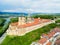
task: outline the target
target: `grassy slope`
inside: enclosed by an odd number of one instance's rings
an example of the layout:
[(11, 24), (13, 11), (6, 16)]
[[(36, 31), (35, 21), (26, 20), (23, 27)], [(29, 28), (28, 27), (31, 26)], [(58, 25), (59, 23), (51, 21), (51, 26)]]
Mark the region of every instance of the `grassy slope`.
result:
[(52, 29), (56, 27), (56, 24), (51, 24), (49, 25), (48, 25), (42, 28), (40, 28), (31, 32), (30, 32), (23, 36), (17, 36), (15, 37), (11, 36), (7, 36), (6, 38), (1, 45), (30, 45), (32, 42), (37, 40), (41, 38), (39, 37), (43, 34), (41, 33), (46, 33), (50, 31)]

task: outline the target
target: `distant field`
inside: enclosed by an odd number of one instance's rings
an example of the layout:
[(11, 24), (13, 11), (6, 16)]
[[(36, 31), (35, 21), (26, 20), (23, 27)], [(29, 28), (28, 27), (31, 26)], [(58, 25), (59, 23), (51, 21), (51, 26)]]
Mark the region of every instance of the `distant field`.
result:
[[(4, 18), (13, 17), (18, 17), (22, 15), (27, 16), (29, 14), (27, 13), (2, 13), (1, 15), (0, 13), (0, 18)], [(45, 14), (41, 13), (43, 14), (39, 13), (35, 13), (31, 14), (31, 16), (40, 15), (46, 16), (47, 15), (49, 16), (60, 17), (60, 13), (55, 14)]]

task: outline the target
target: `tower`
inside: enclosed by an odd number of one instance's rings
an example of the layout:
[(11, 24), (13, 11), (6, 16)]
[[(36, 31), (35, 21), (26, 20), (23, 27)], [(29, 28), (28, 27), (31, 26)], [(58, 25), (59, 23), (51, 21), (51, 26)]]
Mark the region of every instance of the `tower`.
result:
[(26, 23), (25, 20), (26, 20), (25, 16), (22, 15), (18, 18), (19, 22), (18, 20), (19, 25), (22, 25)]
[(33, 21), (31, 15), (31, 10), (29, 9), (27, 18), (27, 22), (30, 23)]

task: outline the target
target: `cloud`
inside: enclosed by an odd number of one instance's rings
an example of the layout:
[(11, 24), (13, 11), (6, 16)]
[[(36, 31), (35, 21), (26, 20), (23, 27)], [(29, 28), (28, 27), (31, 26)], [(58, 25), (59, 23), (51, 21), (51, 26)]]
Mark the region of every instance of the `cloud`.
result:
[(60, 0), (0, 0), (0, 8), (3, 9), (1, 8), (5, 9), (2, 11), (6, 10), (4, 11), (8, 10), (6, 11), (11, 11), (14, 12), (12, 11), (21, 12), (29, 12), (27, 10), (31, 9), (33, 13), (34, 12), (60, 12)]
[(19, 8), (18, 9), (6, 10), (2, 10), (2, 12), (24, 12), (24, 10)]

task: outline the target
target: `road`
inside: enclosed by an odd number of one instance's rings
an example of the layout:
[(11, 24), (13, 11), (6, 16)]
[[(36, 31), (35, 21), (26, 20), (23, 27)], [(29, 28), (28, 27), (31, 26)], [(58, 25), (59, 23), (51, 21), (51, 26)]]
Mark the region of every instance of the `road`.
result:
[[(6, 32), (0, 37), (0, 44), (1, 44), (7, 35)], [(5, 25), (9, 23), (10, 22), (10, 18), (7, 18), (5, 23), (3, 24)], [(5, 27), (4, 25), (3, 27)]]

